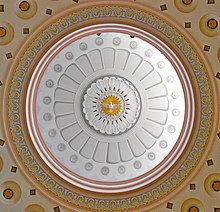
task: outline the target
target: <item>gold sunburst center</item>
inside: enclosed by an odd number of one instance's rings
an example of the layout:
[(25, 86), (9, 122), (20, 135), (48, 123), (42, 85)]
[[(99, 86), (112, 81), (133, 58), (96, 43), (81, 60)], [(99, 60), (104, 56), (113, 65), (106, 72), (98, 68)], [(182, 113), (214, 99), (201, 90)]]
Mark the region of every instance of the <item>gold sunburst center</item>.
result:
[(120, 112), (121, 108), (121, 102), (116, 96), (110, 95), (112, 96), (107, 96), (102, 102), (102, 108), (103, 112), (107, 115), (112, 115), (110, 116), (116, 115)]

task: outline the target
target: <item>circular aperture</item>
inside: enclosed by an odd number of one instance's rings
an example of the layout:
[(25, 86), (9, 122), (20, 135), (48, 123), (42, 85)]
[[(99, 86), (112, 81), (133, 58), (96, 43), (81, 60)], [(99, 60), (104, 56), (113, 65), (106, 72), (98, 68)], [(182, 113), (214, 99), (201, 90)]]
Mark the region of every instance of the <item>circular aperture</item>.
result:
[(182, 0), (183, 4), (188, 5), (190, 5), (191, 4), (193, 0)]
[(28, 11), (30, 8), (30, 4), (26, 1), (22, 1), (19, 5), (20, 10), (23, 11)]
[(214, 29), (218, 27), (218, 23), (217, 20), (211, 18), (211, 20), (210, 18), (207, 22), (207, 26), (211, 29)]
[(215, 181), (212, 183), (212, 187), (214, 191), (219, 192), (220, 190), (220, 181)]
[(188, 211), (191, 212), (199, 212), (199, 211), (198, 207), (194, 206), (190, 207)]
[(3, 195), (5, 199), (11, 199), (12, 198), (14, 194), (12, 193), (14, 193), (13, 190), (12, 190), (9, 188), (8, 188), (3, 191)]
[(4, 37), (6, 34), (6, 29), (4, 27), (0, 27), (0, 37)]

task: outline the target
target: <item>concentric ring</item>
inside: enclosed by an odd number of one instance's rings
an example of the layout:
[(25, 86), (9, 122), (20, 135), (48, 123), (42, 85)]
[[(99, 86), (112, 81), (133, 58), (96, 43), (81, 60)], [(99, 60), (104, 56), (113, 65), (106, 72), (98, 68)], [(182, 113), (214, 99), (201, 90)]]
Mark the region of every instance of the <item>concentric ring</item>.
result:
[[(150, 44), (156, 42), (155, 38), (138, 29), (122, 25), (106, 26), (101, 25), (84, 29), (87, 33), (86, 38), (80, 31), (79, 38), (72, 35), (64, 38), (41, 60), (31, 79), (27, 95), (27, 115), (28, 126), (34, 145), (38, 147), (38, 152), (51, 169), (73, 184), (82, 186), (87, 189), (102, 192), (117, 192), (135, 189), (147, 184), (159, 176), (179, 158), (175, 155), (181, 153), (188, 141), (187, 137), (192, 128), (188, 122), (192, 123), (194, 118), (193, 94), (187, 76), (183, 76), (184, 71), (181, 66), (172, 64), (169, 60), (172, 56), (167, 53), (166, 57), (161, 54), (162, 45), (158, 44), (157, 49)], [(129, 106), (125, 111), (124, 119), (105, 121), (98, 112), (99, 98), (105, 97), (105, 92), (115, 92), (120, 100), (124, 101), (119, 95), (125, 93), (130, 97)], [(96, 34), (92, 31), (98, 29), (102, 34), (103, 44), (99, 48), (96, 42)], [(74, 60), (68, 63), (63, 59), (67, 52), (72, 52), (72, 47), (75, 51)], [(161, 149), (158, 145), (159, 140), (167, 140), (168, 145), (163, 149), (164, 154), (160, 155)], [(44, 104), (45, 90), (54, 103), (47, 106)], [(134, 170), (128, 171), (122, 175), (118, 170), (118, 165), (123, 165), (128, 170), (132, 166)], [(148, 60), (142, 59), (146, 56), (146, 50), (151, 49), (154, 55)], [(42, 116), (48, 115), (48, 111), (54, 110), (54, 114), (47, 116), (46, 120), (42, 120)], [(78, 155), (73, 167), (70, 159), (74, 155)], [(88, 163), (93, 165), (91, 170), (86, 169)], [(123, 90), (118, 94), (114, 91), (114, 87), (119, 87), (115, 90)], [(126, 41), (128, 37), (133, 40), (127, 45)], [(137, 35), (137, 38), (130, 38), (129, 34)], [(125, 130), (131, 127), (131, 122), (135, 122), (133, 127), (129, 130)], [(175, 110), (174, 115), (169, 115), (171, 110)], [(47, 118), (54, 116), (50, 123)], [(136, 88), (138, 93), (129, 85), (130, 84)], [(82, 106), (89, 108), (82, 111)], [(108, 87), (112, 82), (115, 86)], [(147, 38), (142, 39), (144, 33)], [(178, 123), (174, 122), (178, 116)], [(105, 32), (107, 27), (109, 32)], [(97, 99), (92, 98), (97, 95)], [(115, 135), (111, 137), (113, 131)], [(131, 117), (130, 121), (126, 118)]]

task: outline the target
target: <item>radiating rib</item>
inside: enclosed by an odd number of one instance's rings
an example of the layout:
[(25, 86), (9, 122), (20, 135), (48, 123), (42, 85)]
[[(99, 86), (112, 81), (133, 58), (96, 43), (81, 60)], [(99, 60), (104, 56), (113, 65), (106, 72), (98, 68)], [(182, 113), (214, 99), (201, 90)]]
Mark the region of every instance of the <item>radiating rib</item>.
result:
[(116, 51), (115, 63), (114, 68), (120, 70), (124, 70), (125, 67), (128, 59), (129, 57), (129, 51), (121, 49), (120, 49)]
[(168, 98), (164, 97), (163, 98), (155, 99), (148, 100), (148, 107), (149, 109), (158, 110), (162, 110), (167, 111), (169, 108), (169, 103)]
[(70, 113), (74, 113), (74, 107), (73, 103), (67, 103), (59, 102), (55, 102), (54, 106), (54, 110), (56, 115), (60, 115)]
[(146, 91), (148, 98), (149, 99), (157, 98), (166, 96), (167, 94), (167, 90), (165, 86), (166, 85), (160, 84), (158, 85), (157, 85), (147, 90)]
[(70, 92), (61, 88), (57, 88), (55, 91), (55, 93), (54, 97), (56, 101), (71, 102), (73, 102), (75, 97), (75, 93)]
[(128, 73), (132, 74), (139, 66), (142, 62), (143, 61), (142, 57), (136, 54), (130, 54), (130, 56), (127, 62), (125, 69), (126, 73)]
[(81, 147), (82, 148), (89, 138), (89, 137), (84, 131), (80, 131), (79, 135), (78, 133), (75, 137), (73, 137), (69, 143), (69, 144), (71, 147), (73, 149), (77, 151), (80, 151)]
[(108, 153), (107, 160), (108, 162), (113, 164), (116, 163), (120, 162), (120, 158), (119, 154), (118, 143), (109, 143), (108, 148)]
[(148, 110), (146, 117), (148, 119), (159, 124), (164, 125), (166, 124), (168, 116), (167, 112), (161, 111)]
[(103, 63), (100, 50), (94, 50), (90, 52), (89, 51), (88, 55), (91, 63), (95, 71), (101, 70), (105, 67), (103, 67)]
[(143, 124), (142, 128), (152, 136), (155, 138), (159, 138), (160, 137), (162, 133), (164, 128), (161, 125), (157, 124), (156, 123), (149, 120), (145, 120), (144, 124)]
[(111, 48), (104, 48), (102, 51), (102, 56), (105, 70), (106, 69), (110, 69), (114, 67), (114, 61), (115, 53), (115, 49)]
[(128, 140), (128, 144), (129, 144), (133, 154), (136, 157), (138, 157), (145, 153), (146, 150), (145, 147), (139, 139), (134, 135), (132, 135)]
[(72, 64), (66, 69), (66, 73), (65, 71), (66, 75), (67, 75), (75, 81), (80, 84), (82, 83), (82, 82), (86, 77), (86, 75), (82, 72), (83, 71), (79, 69), (76, 64)]
[(91, 159), (92, 158), (96, 148), (98, 141), (90, 137), (86, 143), (82, 148), (80, 152), (81, 155), (89, 159)]
[(82, 130), (80, 126), (79, 127), (78, 123), (75, 123), (73, 124), (62, 130), (61, 129), (61, 134), (64, 139), (64, 140), (69, 141), (75, 136)]
[(136, 69), (135, 73), (133, 73), (134, 76), (137, 80), (141, 81), (145, 79), (154, 69), (152, 65), (148, 62), (147, 61), (143, 61), (141, 65), (137, 68), (139, 69)]
[(141, 82), (143, 86), (145, 89), (146, 90), (152, 87), (157, 85), (158, 84), (162, 82), (161, 76), (155, 71), (156, 72), (154, 72), (151, 74)]
[(79, 57), (79, 59), (78, 57), (76, 61), (78, 66), (83, 73), (87, 76), (91, 75), (94, 71), (92, 66), (87, 55), (83, 55)]
[(79, 83), (75, 81), (68, 76), (64, 74), (65, 75), (62, 75), (58, 82), (58, 86), (67, 90), (71, 92), (76, 92), (79, 86)]
[(130, 161), (133, 157), (133, 155), (129, 145), (127, 141), (121, 141), (123, 142), (119, 142), (119, 146), (121, 161), (126, 162), (126, 161)]
[(145, 147), (145, 148), (149, 149), (155, 144), (156, 140), (153, 136), (151, 136), (148, 132), (141, 128), (141, 129), (138, 130), (135, 135), (136, 135), (136, 136), (141, 142)]
[(106, 162), (107, 155), (108, 143), (104, 142), (99, 142), (97, 146), (96, 150), (94, 154), (94, 158), (93, 156), (94, 161), (102, 163)]
[(56, 117), (56, 121), (57, 125), (59, 128), (59, 129), (63, 129), (65, 127), (77, 122), (75, 115), (76, 114), (69, 114), (71, 115), (67, 114), (69, 115), (60, 116)]

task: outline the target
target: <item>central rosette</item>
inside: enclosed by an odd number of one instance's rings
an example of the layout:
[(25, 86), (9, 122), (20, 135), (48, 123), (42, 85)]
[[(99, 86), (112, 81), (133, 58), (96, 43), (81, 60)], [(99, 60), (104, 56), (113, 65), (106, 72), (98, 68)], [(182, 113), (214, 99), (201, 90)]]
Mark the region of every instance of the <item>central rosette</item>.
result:
[(99, 79), (88, 88), (86, 93), (84, 96), (83, 106), (83, 110), (85, 117), (89, 122), (90, 125), (94, 127), (94, 129), (98, 130), (102, 133), (113, 134), (117, 134), (121, 132), (125, 132), (129, 128), (135, 123), (139, 115), (140, 107), (140, 101), (139, 96), (135, 88), (129, 83), (125, 80), (121, 78), (110, 77), (106, 77), (103, 79)]

